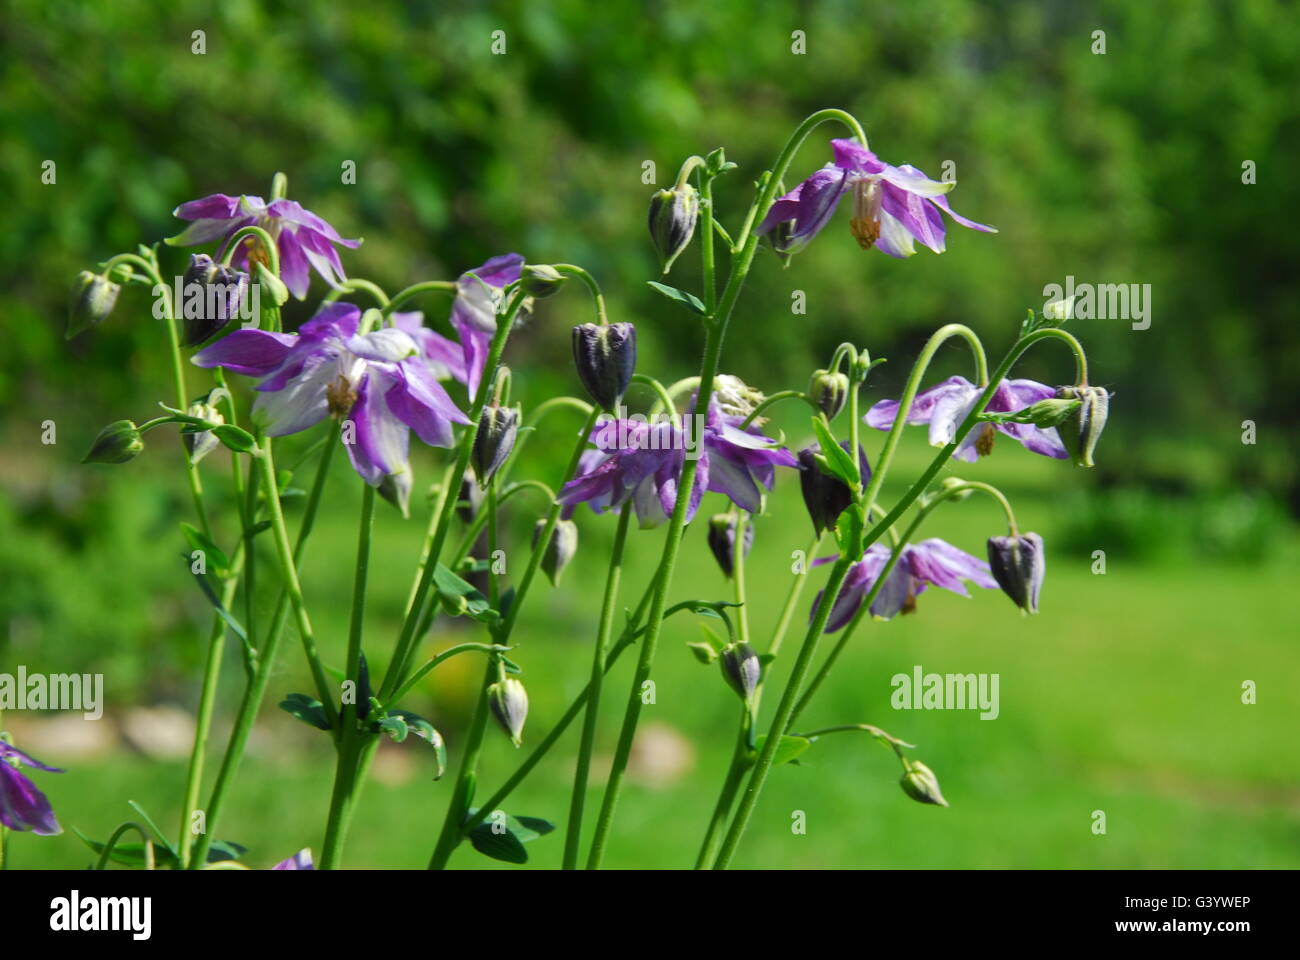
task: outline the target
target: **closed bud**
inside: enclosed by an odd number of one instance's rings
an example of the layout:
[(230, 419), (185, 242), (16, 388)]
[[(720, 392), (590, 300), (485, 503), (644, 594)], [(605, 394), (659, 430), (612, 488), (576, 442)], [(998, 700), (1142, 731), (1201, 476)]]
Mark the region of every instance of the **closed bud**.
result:
[(589, 394), (602, 409), (612, 411), (619, 405), (635, 371), (637, 355), (636, 329), (631, 323), (622, 322), (608, 325), (588, 323), (575, 326), (572, 333), (573, 354), (578, 375)]
[(467, 615), (469, 607), (467, 598), (463, 594), (443, 593), (439, 592), (439, 599), (444, 612), (453, 618)]
[[(816, 534), (820, 535), (825, 529), (832, 527), (839, 516), (852, 502), (852, 491), (843, 481), (823, 471), (817, 463), (818, 447), (806, 448), (798, 454), (801, 491)], [(871, 472), (864, 451), (859, 448), (859, 467), (864, 485), (870, 480)], [(841, 447), (847, 451), (848, 445), (842, 441)]]
[(413, 484), (412, 474), (409, 468), (398, 473), (384, 475), (376, 489), (383, 498), (398, 509), (404, 518), (409, 517), (409, 505)]
[(1045, 555), (1041, 536), (1033, 532), (1018, 536), (995, 536), (988, 539), (988, 559), (993, 577), (1004, 592), (1026, 613), (1037, 613), (1039, 596), (1045, 573)]
[(518, 433), (519, 411), (518, 407), (503, 407), (494, 402), (484, 408), (479, 428), (472, 451), (472, 462), (479, 485), (485, 489), (492, 477), (513, 450)]
[(528, 713), (528, 698), (527, 693), (521, 681), (512, 677), (492, 683), (488, 689), (489, 706), (494, 716), (517, 748), (522, 744), (522, 733)]
[(83, 459), (82, 463), (124, 463), (136, 457), (144, 448), (143, 440), (135, 423), (130, 420), (119, 420), (103, 428), (94, 441), (90, 450)]
[(828, 420), (833, 420), (842, 410), (847, 402), (850, 386), (848, 376), (839, 372), (834, 373), (821, 369), (813, 373), (809, 388), (809, 395)]
[[(578, 527), (572, 520), (562, 519), (557, 521), (549, 543), (541, 562), (542, 568), (553, 586), (558, 586), (561, 574), (576, 553), (578, 545)], [(534, 528), (532, 542), (535, 549), (546, 525), (546, 519), (538, 520)]]
[(948, 803), (942, 794), (937, 779), (932, 771), (924, 764), (918, 761), (906, 761), (907, 769), (900, 781), (902, 788), (907, 795), (918, 802), (947, 807)]
[[(220, 442), (210, 429), (202, 432), (181, 434), (183, 443), (188, 453), (191, 463), (196, 464), (220, 445)], [(187, 409), (187, 414), (214, 424), (221, 424), (225, 422), (224, 418), (214, 405), (206, 402), (196, 402)]]
[(519, 285), (527, 295), (539, 299), (545, 298), (557, 293), (566, 282), (567, 277), (550, 265), (541, 265), (527, 264), (522, 268)]
[(1068, 419), (1076, 415), (1082, 402), (1072, 399), (1049, 398), (1037, 402), (1016, 414), (1016, 421), (1028, 423), (1043, 429), (1059, 426)]
[(1058, 426), (1058, 432), (1076, 467), (1094, 467), (1093, 454), (1097, 442), (1104, 429), (1108, 417), (1109, 393), (1105, 388), (1084, 386), (1066, 386), (1058, 389), (1056, 395), (1058, 399), (1082, 401), (1076, 412)]
[(762, 665), (757, 653), (748, 643), (732, 643), (723, 649), (719, 657), (723, 678), (738, 693), (742, 700), (748, 702), (761, 681), (762, 673)]
[(699, 663), (707, 666), (713, 663), (718, 657), (718, 652), (713, 645), (705, 641), (687, 642), (688, 648)]
[(652, 197), (649, 209), (648, 225), (652, 239), (661, 259), (662, 273), (667, 274), (673, 262), (689, 244), (694, 233), (699, 211), (699, 198), (696, 189), (687, 182), (668, 189), (657, 191)]
[(238, 314), (249, 283), (248, 275), (229, 266), (221, 265), (205, 254), (191, 255), (190, 263), (183, 276), (181, 311), (183, 323), (182, 345), (188, 347), (197, 345), (209, 339), (226, 327)]
[[(708, 545), (724, 574), (728, 578), (733, 577), (738, 519), (734, 514), (723, 513), (714, 515), (710, 520), (707, 535)], [(743, 554), (747, 557), (752, 547), (754, 532), (752, 523), (746, 523), (743, 536)]]
[(82, 270), (78, 275), (70, 296), (68, 322), (65, 335), (68, 340), (102, 322), (112, 312), (121, 289), (120, 285), (109, 280), (106, 276)]

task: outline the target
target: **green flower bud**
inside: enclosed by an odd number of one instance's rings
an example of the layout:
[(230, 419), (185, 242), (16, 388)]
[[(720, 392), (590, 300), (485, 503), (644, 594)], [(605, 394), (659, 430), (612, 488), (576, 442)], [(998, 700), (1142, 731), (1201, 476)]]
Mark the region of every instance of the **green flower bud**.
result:
[(1049, 398), (1038, 402), (1016, 414), (1016, 422), (1029, 423), (1041, 428), (1058, 427), (1072, 416), (1076, 415), (1081, 402), (1073, 399)]
[(833, 420), (843, 409), (848, 399), (850, 386), (848, 376), (840, 372), (832, 373), (822, 368), (813, 373), (809, 388), (809, 395), (829, 420)]
[(686, 645), (698, 662), (706, 666), (712, 664), (718, 657), (718, 653), (712, 644), (705, 641), (697, 641), (693, 642), (688, 642)]
[(924, 764), (918, 761), (906, 761), (907, 769), (900, 781), (902, 788), (907, 795), (918, 802), (946, 807), (949, 805), (941, 793), (938, 781), (933, 772)]
[(94, 441), (90, 450), (83, 459), (82, 463), (124, 463), (136, 457), (144, 448), (144, 444), (136, 424), (130, 420), (119, 420), (103, 428)]
[(528, 698), (527, 693), (521, 681), (512, 677), (490, 684), (488, 691), (489, 706), (494, 716), (517, 748), (522, 743), (522, 734), (528, 711)]
[[(576, 553), (578, 542), (578, 528), (572, 520), (561, 519), (557, 521), (549, 543), (541, 562), (542, 568), (553, 586), (558, 586), (561, 574)], [(532, 541), (535, 548), (546, 525), (546, 519), (541, 519), (535, 524)]]
[(744, 701), (748, 702), (761, 681), (762, 667), (758, 654), (748, 643), (732, 643), (721, 651), (719, 659), (724, 680), (737, 692)]
[[(221, 444), (211, 430), (195, 433), (182, 433), (181, 437), (192, 464), (196, 464)], [(203, 401), (192, 404), (187, 410), (188, 415), (216, 424), (225, 424), (224, 418), (215, 406)]]
[(541, 265), (527, 264), (522, 269), (520, 279), (520, 286), (527, 295), (539, 299), (548, 297), (558, 292), (566, 282), (567, 277), (550, 265)]
[(667, 274), (674, 261), (689, 244), (693, 236), (699, 212), (699, 197), (694, 187), (687, 183), (656, 192), (652, 197), (649, 209), (648, 225), (652, 239), (661, 259), (662, 273)]
[(1097, 442), (1104, 429), (1108, 417), (1109, 393), (1105, 388), (1084, 386), (1066, 386), (1058, 389), (1056, 396), (1060, 399), (1081, 401), (1075, 415), (1062, 422), (1058, 428), (1061, 438), (1075, 465), (1082, 467), (1094, 467), (1093, 454)]
[(66, 339), (71, 339), (107, 318), (113, 309), (121, 289), (120, 285), (109, 280), (106, 276), (81, 270), (73, 287), (70, 298), (68, 322), (65, 335)]

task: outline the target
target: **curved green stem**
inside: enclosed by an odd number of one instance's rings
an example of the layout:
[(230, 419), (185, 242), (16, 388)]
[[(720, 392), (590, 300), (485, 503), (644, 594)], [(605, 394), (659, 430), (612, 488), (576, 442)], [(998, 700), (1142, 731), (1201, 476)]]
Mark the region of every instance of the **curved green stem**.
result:
[(447, 659), (462, 653), (480, 651), (491, 654), (506, 652), (512, 648), (502, 645), (477, 642), (466, 642), (452, 647), (435, 656), (415, 671), (408, 679), (380, 709), (380, 712), (385, 712), (398, 705), (405, 696), (428, 674)]
[(280, 274), (280, 264), (278, 248), (276, 240), (264, 228), (254, 225), (249, 225), (238, 229), (229, 239), (221, 261), (224, 266), (230, 265), (240, 242), (247, 237), (254, 237), (259, 241), (261, 248), (265, 252), (270, 271), (278, 278)]
[(552, 265), (555, 270), (564, 275), (577, 277), (588, 289), (593, 299), (597, 323), (602, 326), (608, 325), (608, 319), (605, 299), (598, 283), (588, 271), (581, 267), (573, 264), (562, 263)]
[(145, 869), (151, 871), (155, 869), (156, 865), (155, 861), (154, 842), (145, 827), (135, 822), (125, 822), (118, 827), (106, 842), (94, 869), (100, 871), (104, 870), (118, 842), (125, 833), (131, 830), (136, 831), (142, 838), (144, 849)]
[(389, 305), (390, 299), (382, 288), (377, 284), (368, 280), (357, 278), (351, 278), (342, 281), (335, 287), (322, 299), (322, 303), (332, 303), (337, 301), (342, 297), (353, 292), (364, 292), (369, 294), (378, 304), (381, 310)]
[(409, 286), (398, 292), (382, 307), (381, 312), (386, 317), (410, 300), (427, 292), (440, 292), (456, 296), (457, 284), (453, 281), (424, 281)]
[(574, 781), (563, 858), (563, 869), (576, 869), (582, 830), (582, 822), (599, 710), (601, 691), (621, 576), (624, 549), (629, 525), (633, 510), (627, 505), (620, 513), (612, 546), (589, 683), (586, 708)]

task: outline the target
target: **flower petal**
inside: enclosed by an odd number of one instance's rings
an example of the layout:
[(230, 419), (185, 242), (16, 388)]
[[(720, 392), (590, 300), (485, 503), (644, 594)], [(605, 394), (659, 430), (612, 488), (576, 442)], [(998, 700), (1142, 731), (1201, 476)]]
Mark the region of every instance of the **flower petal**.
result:
[(332, 357), (317, 355), (307, 361), (301, 374), (290, 380), (280, 389), (260, 392), (252, 408), (252, 415), (255, 421), (264, 428), (268, 436), (283, 436), (309, 429), (328, 415), (327, 385), (338, 376), (338, 367)]
[(190, 360), (194, 365), (205, 368), (222, 367), (244, 375), (256, 377), (266, 376), (280, 367), (285, 361), (298, 339), (295, 335), (249, 328), (237, 330), (195, 354)]

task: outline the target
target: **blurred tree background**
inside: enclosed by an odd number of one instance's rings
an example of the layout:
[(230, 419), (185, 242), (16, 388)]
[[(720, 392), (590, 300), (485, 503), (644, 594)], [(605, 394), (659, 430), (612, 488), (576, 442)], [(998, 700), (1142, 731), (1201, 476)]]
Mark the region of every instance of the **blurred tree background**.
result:
[[(733, 230), (752, 197), (752, 183), (802, 116), (827, 105), (853, 111), (883, 158), (937, 175), (955, 164), (954, 208), (1001, 230), (995, 237), (950, 229), (948, 252), (897, 262), (853, 243), (844, 212), (786, 271), (765, 251), (739, 304), (724, 365), (766, 392), (797, 386), (846, 338), (896, 360), (875, 373), (869, 400), (896, 394), (917, 347), (937, 324), (961, 320), (978, 330), (996, 356), (1051, 282), (1151, 284), (1151, 328), (1134, 331), (1126, 319), (1080, 320), (1071, 325), (1115, 399), (1100, 464), (1084, 484), (1072, 478), (1056, 542), (1083, 555), (1097, 542), (1143, 562), (1227, 561), (1261, 566), (1287, 550), (1300, 492), (1294, 449), (1300, 341), (1295, 335), (1297, 239), (1286, 218), (1296, 205), (1295, 158), (1300, 155), (1295, 4), (1265, 0), (1127, 3), (826, 0), (786, 4), (654, 2), (334, 3), (10, 0), (0, 23), (0, 170), (7, 188), (0, 243), (0, 304), (7, 341), (0, 355), (0, 609), (4, 662), (63, 657), (67, 668), (114, 670), (118, 699), (190, 698), (200, 651), (175, 634), (200, 628), (207, 614), (177, 572), (175, 522), (189, 510), (169, 457), (142, 458), (125, 473), (74, 466), (96, 431), (111, 419), (142, 416), (169, 392), (162, 332), (141, 289), (127, 288), (108, 323), (68, 344), (63, 336), (67, 288), (79, 269), (179, 231), (173, 207), (211, 192), (266, 194), (275, 170), (287, 172), (292, 196), (365, 245), (344, 257), (348, 272), (393, 290), (421, 278), (449, 278), (501, 251), (585, 265), (604, 285), (615, 317), (639, 323), (643, 368), (667, 380), (695, 372), (700, 335), (691, 318), (647, 290), (657, 270), (645, 230), (646, 160), (666, 186), (685, 157), (722, 145), (739, 168), (717, 184), (719, 215)], [(509, 357), (525, 397), (578, 389), (569, 369), (568, 325), (588, 318), (579, 298), (546, 302)], [(1042, 350), (1020, 374), (1055, 383), (1066, 376), (1067, 358)], [(800, 151), (792, 181), (831, 159), (820, 131)], [(676, 286), (698, 288), (698, 264), (688, 255), (672, 275)], [(44, 420), (58, 424), (58, 444), (38, 443)], [(807, 315), (791, 314), (791, 291), (807, 292)], [(1241, 443), (1242, 421), (1258, 423), (1258, 444)], [(179, 273), (188, 253), (169, 250), (165, 265)], [(309, 307), (293, 303), (285, 322), (302, 322)], [(807, 54), (792, 53), (793, 31), (804, 31)], [(41, 182), (44, 162), (55, 162), (56, 183)], [(504, 30), (505, 54), (491, 52), (495, 30)], [(445, 300), (423, 306), (442, 325)], [(193, 31), (204, 30), (206, 52), (193, 53)], [(1244, 162), (1255, 164), (1257, 183), (1243, 184)]]

